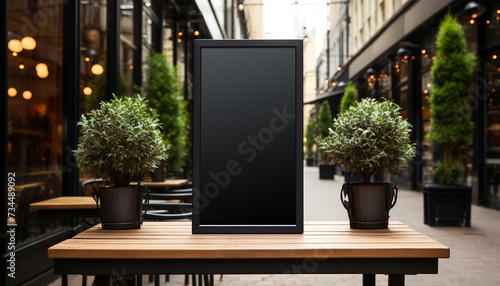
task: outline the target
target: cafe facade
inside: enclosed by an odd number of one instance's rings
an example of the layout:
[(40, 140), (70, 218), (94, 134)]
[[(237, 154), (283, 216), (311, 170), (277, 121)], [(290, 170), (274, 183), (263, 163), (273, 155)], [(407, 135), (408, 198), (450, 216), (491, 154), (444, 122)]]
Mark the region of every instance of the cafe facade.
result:
[(72, 152), (76, 147), (78, 139), (76, 124), (82, 114), (86, 113), (101, 100), (109, 99), (112, 93), (119, 95), (131, 95), (140, 91), (144, 82), (145, 62), (152, 51), (165, 53), (171, 64), (176, 67), (184, 99), (191, 103), (193, 84), (193, 65), (192, 60), (193, 40), (199, 38), (249, 38), (247, 12), (239, 10), (237, 1), (177, 0), (78, 0), (74, 1), (52, 0), (10, 0), (0, 3), (0, 37), (1, 71), (0, 88), (3, 92), (1, 119), (2, 184), (3, 194), (0, 201), (3, 219), (0, 224), (2, 285), (44, 285), (57, 278), (53, 272), (53, 261), (47, 258), (48, 247), (73, 236), (86, 226), (78, 219), (41, 217), (29, 207), (30, 203), (59, 196), (80, 195), (83, 176), (78, 170)]

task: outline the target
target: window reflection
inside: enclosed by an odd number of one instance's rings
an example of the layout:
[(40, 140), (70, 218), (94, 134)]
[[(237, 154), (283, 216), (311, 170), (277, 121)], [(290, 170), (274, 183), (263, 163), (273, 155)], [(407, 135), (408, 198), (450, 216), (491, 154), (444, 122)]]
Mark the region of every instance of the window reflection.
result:
[(38, 218), (36, 213), (30, 210), (28, 204), (61, 195), (62, 136), (62, 11), (61, 1), (9, 1), (8, 35), (9, 39), (8, 72), (8, 164), (9, 172), (16, 172), (16, 212), (17, 234), (16, 243), (21, 244), (59, 228), (63, 225), (60, 220)]

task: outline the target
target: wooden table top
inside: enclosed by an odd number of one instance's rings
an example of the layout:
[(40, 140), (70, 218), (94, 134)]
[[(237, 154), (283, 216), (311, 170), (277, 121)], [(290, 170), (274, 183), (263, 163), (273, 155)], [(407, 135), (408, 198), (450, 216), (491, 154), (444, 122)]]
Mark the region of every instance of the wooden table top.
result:
[(57, 197), (42, 201), (29, 204), (32, 210), (60, 210), (83, 209), (97, 209), (96, 203), (93, 197), (87, 196), (63, 196), (61, 197)]
[(315, 258), (449, 258), (450, 248), (416, 231), (400, 222), (390, 222), (389, 229), (377, 230), (350, 230), (348, 222), (305, 222), (303, 234), (191, 234), (191, 222), (144, 222), (142, 229), (126, 230), (104, 230), (98, 225), (56, 245), (48, 249), (48, 256), (52, 259), (201, 259), (205, 258), (222, 259), (232, 259)]
[[(168, 187), (166, 188), (175, 187), (179, 187), (184, 186), (188, 184), (188, 180), (186, 179), (167, 179), (162, 182), (142, 181), (140, 183), (149, 187)], [(132, 182), (131, 185), (137, 185), (138, 182)]]

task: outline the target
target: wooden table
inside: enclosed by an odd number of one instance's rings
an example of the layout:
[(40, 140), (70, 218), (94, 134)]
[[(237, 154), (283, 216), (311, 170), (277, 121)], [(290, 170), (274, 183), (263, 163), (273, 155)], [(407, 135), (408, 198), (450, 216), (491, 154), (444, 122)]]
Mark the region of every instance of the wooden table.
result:
[(78, 218), (99, 217), (99, 212), (95, 201), (92, 197), (88, 196), (63, 196), (29, 204), (30, 208), (39, 212), (41, 216), (47, 216), (73, 218)]
[[(150, 188), (175, 188), (187, 185), (189, 180), (185, 179), (167, 179), (162, 182), (142, 181), (140, 183), (141, 185), (145, 185)], [(131, 185), (137, 185), (138, 182), (132, 182)]]
[(48, 257), (54, 260), (56, 274), (114, 275), (171, 274), (359, 274), (363, 274), (363, 285), (375, 285), (375, 274), (389, 274), (389, 285), (404, 285), (404, 274), (438, 274), (438, 258), (448, 258), (450, 254), (449, 248), (399, 222), (391, 222), (389, 228), (384, 230), (354, 230), (349, 228), (348, 222), (306, 222), (304, 234), (191, 234), (191, 222), (145, 222), (141, 229), (117, 231), (103, 229), (98, 225), (48, 249)]

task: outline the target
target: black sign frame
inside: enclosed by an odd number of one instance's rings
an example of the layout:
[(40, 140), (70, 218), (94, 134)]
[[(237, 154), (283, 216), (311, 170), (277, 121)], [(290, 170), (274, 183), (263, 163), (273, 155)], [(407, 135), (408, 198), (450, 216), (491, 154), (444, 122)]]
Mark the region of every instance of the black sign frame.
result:
[[(193, 233), (303, 233), (303, 40), (194, 40), (193, 162)], [(258, 92), (240, 98), (244, 103), (237, 103), (232, 97), (235, 79), (252, 82)], [(256, 127), (261, 126), (258, 136), (239, 137), (248, 138), (249, 142), (221, 147), (218, 143), (225, 144), (242, 130), (243, 134), (255, 134)], [(240, 187), (247, 182), (253, 186), (254, 191), (258, 190), (254, 196)], [(223, 156), (237, 148), (240, 158)], [(238, 182), (240, 189), (231, 188), (232, 182)], [(245, 94), (245, 90), (238, 89), (233, 95)], [(262, 140), (259, 144), (251, 141), (254, 137)], [(255, 143), (253, 150), (246, 143)], [(257, 122), (269, 122), (267, 127)], [(261, 185), (254, 183), (262, 177)], [(254, 124), (245, 130), (246, 123)], [(247, 203), (252, 205), (250, 215)], [(247, 105), (250, 110), (260, 112), (247, 112)], [(256, 73), (256, 63), (260, 69)], [(233, 113), (227, 112), (235, 107)], [(234, 77), (241, 74), (244, 78)], [(237, 123), (237, 127), (228, 127)], [(226, 128), (228, 132), (221, 134)], [(218, 161), (225, 162), (221, 166)], [(220, 137), (218, 142), (214, 137)], [(255, 102), (251, 101), (255, 95)]]

